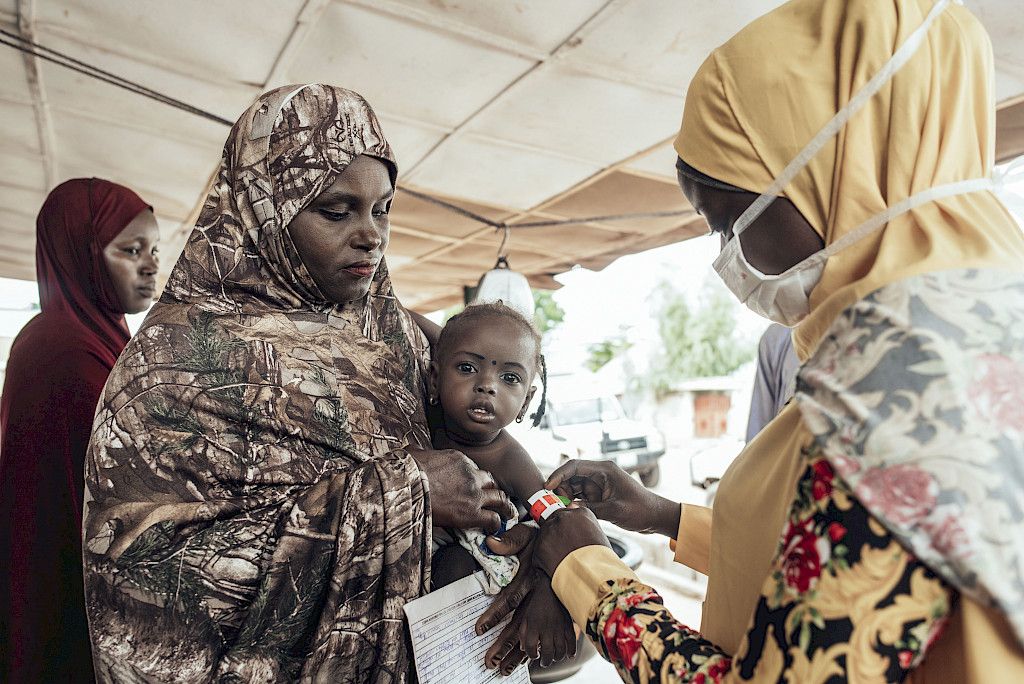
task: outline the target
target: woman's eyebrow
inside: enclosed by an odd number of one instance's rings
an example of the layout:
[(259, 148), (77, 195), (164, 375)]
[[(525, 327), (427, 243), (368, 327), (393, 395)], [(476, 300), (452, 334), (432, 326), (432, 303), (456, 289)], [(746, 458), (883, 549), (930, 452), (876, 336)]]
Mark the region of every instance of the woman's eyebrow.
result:
[(349, 204), (358, 203), (362, 199), (349, 193), (337, 192), (329, 192), (319, 196), (316, 200), (317, 203), (332, 204)]
[(130, 235), (126, 236), (121, 236), (113, 241), (117, 244), (123, 245), (146, 241), (145, 237), (140, 235)]
[[(358, 204), (364, 201), (363, 197), (354, 194), (335, 191), (337, 192), (328, 192), (318, 197), (314, 202), (325, 204)], [(394, 189), (389, 189), (373, 202), (375, 203), (392, 199), (394, 195)]]

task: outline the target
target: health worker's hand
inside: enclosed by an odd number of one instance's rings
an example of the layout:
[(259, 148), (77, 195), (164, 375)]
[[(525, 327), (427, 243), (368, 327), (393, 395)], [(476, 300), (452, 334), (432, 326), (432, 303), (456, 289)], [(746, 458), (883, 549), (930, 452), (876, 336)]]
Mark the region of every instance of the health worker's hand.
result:
[(593, 512), (586, 508), (574, 505), (558, 511), (541, 523), (541, 530), (534, 544), (532, 557), (534, 566), (544, 572), (550, 578), (564, 559), (574, 551), (587, 546), (600, 545), (611, 547)]
[(602, 545), (610, 548), (610, 544), (591, 510), (574, 503), (565, 509), (554, 512), (549, 518), (540, 523), (540, 532), (533, 539), (517, 525), (504, 534), (500, 540), (488, 538), (486, 542), (491, 551), (500, 555), (518, 555), (520, 560), (520, 570), (515, 579), (498, 594), (494, 602), (477, 623), (477, 632), (481, 635), (519, 605), (528, 593), (524, 586), (532, 586), (533, 579), (529, 579), (530, 585), (517, 582), (524, 573), (524, 568), (529, 564), (551, 577), (558, 566), (567, 555), (580, 548), (593, 545)]
[(499, 489), (490, 473), (480, 469), (462, 452), (450, 449), (436, 450), (417, 450), (410, 448), (409, 452), (428, 480), (432, 522), (434, 526), (462, 529), (481, 528), (487, 531), (499, 530), (502, 521), (508, 518), (512, 509), (508, 497)]
[(680, 505), (651, 491), (611, 461), (577, 460), (568, 461), (553, 472), (547, 481), (546, 487), (570, 498), (581, 500), (599, 518), (615, 524), (624, 529), (645, 533), (659, 533), (672, 538), (677, 535), (680, 515)]

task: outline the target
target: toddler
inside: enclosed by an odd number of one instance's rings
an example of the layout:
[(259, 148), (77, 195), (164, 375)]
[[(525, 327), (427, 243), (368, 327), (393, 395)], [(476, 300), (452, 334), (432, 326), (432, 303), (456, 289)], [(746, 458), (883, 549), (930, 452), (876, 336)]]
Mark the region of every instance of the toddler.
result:
[[(522, 423), (536, 389), (532, 384), (538, 372), (546, 388), (546, 370), (540, 347), (541, 339), (533, 324), (515, 310), (500, 302), (472, 305), (446, 323), (435, 346), (429, 376), (429, 404), (440, 407), (444, 419), (432, 430), (432, 442), (436, 449), (455, 449), (464, 453), (482, 469), (490, 472), (498, 486), (514, 501), (524, 504), (544, 486), (544, 480), (529, 454), (503, 430), (514, 420)], [(513, 578), (518, 567), (517, 558), (490, 555), (483, 543), (486, 537), (482, 530), (447, 530), (434, 528), (433, 585), (439, 587), (466, 576), (480, 567), (486, 575), (486, 592), (493, 594)], [(542, 396), (539, 409), (532, 417), (535, 426), (543, 415), (545, 400)], [(519, 514), (513, 510), (511, 525)]]

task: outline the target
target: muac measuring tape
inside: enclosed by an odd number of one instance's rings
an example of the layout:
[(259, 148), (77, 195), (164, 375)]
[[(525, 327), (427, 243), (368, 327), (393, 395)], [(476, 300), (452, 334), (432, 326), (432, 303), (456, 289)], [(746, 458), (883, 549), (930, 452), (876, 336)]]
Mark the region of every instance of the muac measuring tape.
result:
[(539, 524), (541, 520), (546, 520), (557, 510), (565, 509), (571, 502), (569, 498), (561, 496), (550, 490), (546, 489), (541, 489), (530, 497), (528, 500), (530, 506), (529, 511), (532, 518)]
[[(571, 502), (570, 498), (561, 496), (550, 490), (542, 489), (537, 492), (528, 499), (530, 516), (538, 526), (541, 520), (545, 520), (552, 515), (555, 511), (567, 508)], [(503, 521), (500, 528), (491, 536), (499, 538), (514, 525), (516, 521)], [(480, 542), (479, 547), (484, 554), (488, 556), (496, 555), (487, 545), (486, 538)], [(531, 523), (523, 523), (528, 525)]]

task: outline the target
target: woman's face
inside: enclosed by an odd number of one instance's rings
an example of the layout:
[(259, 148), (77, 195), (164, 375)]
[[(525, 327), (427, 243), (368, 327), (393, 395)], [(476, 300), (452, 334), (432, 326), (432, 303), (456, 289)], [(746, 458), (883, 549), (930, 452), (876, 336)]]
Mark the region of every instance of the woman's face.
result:
[(342, 305), (362, 298), (367, 292), (388, 244), (390, 227), (388, 214), (394, 193), (387, 167), (377, 158), (360, 155), (353, 160), (337, 179), (293, 219), (287, 229), (300, 257), (316, 284), (329, 301)]
[[(778, 198), (743, 231), (741, 238), (743, 255), (752, 266), (768, 276), (780, 274), (823, 248), (823, 240), (788, 199)], [(737, 219), (758, 196), (753, 192), (732, 192), (710, 187), (677, 172), (680, 187), (694, 209), (706, 219), (712, 231), (720, 235), (723, 247), (733, 236), (732, 228)]]
[(159, 228), (152, 210), (147, 208), (138, 214), (103, 250), (104, 263), (112, 282), (124, 313), (134, 314), (144, 311), (151, 305), (156, 289), (156, 276), (159, 264), (158, 254)]

